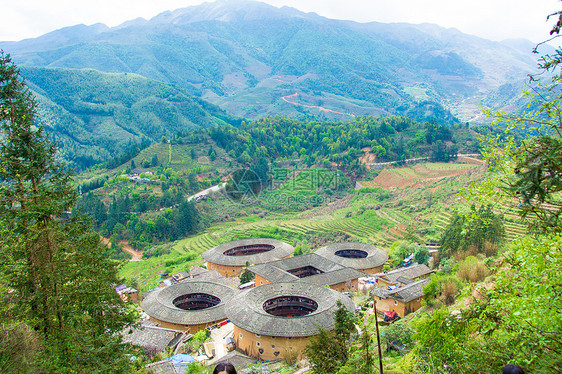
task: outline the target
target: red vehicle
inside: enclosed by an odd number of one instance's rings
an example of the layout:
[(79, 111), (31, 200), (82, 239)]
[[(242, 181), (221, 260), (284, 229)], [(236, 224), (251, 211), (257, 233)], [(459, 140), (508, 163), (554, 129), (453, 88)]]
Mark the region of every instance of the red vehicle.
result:
[(390, 311), (385, 311), (384, 314), (384, 322), (393, 322), (399, 319), (400, 319), (400, 317), (396, 312)]

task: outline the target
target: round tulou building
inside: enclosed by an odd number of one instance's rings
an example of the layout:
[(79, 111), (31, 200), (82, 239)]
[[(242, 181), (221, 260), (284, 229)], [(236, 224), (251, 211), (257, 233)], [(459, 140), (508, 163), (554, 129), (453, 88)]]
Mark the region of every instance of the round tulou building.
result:
[(215, 269), (224, 276), (239, 276), (246, 264), (261, 264), (289, 257), (293, 254), (294, 248), (289, 244), (273, 239), (259, 238), (261, 239), (249, 239), (233, 241), (214, 247), (202, 254), (207, 263), (207, 269), (211, 270)]
[(218, 322), (226, 319), (225, 306), (239, 291), (231, 287), (211, 282), (184, 282), (155, 290), (147, 294), (142, 302), (141, 307), (150, 317), (151, 321), (158, 324), (162, 327), (194, 333)]
[(381, 272), (383, 265), (388, 261), (388, 254), (384, 251), (374, 246), (362, 243), (352, 242), (345, 242), (331, 244), (317, 249), (315, 253), (324, 257), (331, 261), (347, 267), (362, 271), (369, 274), (375, 274)]
[(288, 355), (294, 355), (301, 357), (310, 337), (318, 334), (319, 328), (332, 330), (334, 326), (334, 313), (337, 308), (337, 303), (339, 299), (348, 310), (353, 311), (354, 305), (350, 298), (329, 288), (307, 283), (290, 282), (292, 283), (272, 283), (244, 291), (226, 305), (226, 313), (234, 326), (234, 337), (238, 349), (248, 355), (264, 360), (273, 360), (282, 358)]

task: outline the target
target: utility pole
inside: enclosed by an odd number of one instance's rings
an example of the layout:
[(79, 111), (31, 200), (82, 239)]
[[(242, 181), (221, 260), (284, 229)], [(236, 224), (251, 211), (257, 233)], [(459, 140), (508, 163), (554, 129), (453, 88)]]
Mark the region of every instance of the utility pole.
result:
[(379, 328), (376, 304), (376, 297), (373, 292), (374, 309), (375, 319), (377, 338), (377, 342), (379, 358), (380, 374), (383, 374), (383, 369), (382, 356), (380, 338)]

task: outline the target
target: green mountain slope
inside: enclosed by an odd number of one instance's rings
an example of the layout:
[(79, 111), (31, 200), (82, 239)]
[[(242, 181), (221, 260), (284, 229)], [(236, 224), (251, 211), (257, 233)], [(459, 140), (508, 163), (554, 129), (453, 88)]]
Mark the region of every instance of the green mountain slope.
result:
[[(485, 98), (489, 92), (535, 69), (534, 57), (519, 43), (496, 43), (433, 25), (361, 23), (332, 20), (286, 7), (279, 9), (262, 3), (250, 1), (219, 1), (163, 13), (150, 20), (137, 19), (113, 28), (96, 25), (88, 27), (81, 25), (56, 31), (36, 39), (0, 43), (0, 47), (12, 54), (17, 64), (29, 66), (96, 69), (101, 71), (134, 73), (159, 81), (176, 85), (219, 105), (235, 115), (253, 118), (271, 114), (321, 117), (342, 120), (348, 115), (405, 114), (419, 120), (434, 119), (442, 123), (454, 123), (454, 115), (465, 121), (473, 117), (479, 101)], [(300, 98), (290, 103), (282, 98), (297, 93)]]
[(65, 159), (71, 161), (75, 167), (83, 168), (107, 159), (121, 153), (133, 144), (148, 143), (160, 140), (162, 136), (172, 136), (179, 132), (208, 127), (231, 120), (221, 109), (188, 94), (183, 90), (135, 74), (119, 73), (103, 73), (93, 70), (81, 70), (53, 68), (25, 68), (22, 72), (37, 98), (40, 119), (57, 141)]

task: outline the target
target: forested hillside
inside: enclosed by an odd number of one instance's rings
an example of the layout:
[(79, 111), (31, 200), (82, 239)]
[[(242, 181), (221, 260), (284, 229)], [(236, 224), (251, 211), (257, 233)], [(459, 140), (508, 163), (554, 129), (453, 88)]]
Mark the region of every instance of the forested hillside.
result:
[(38, 115), (41, 121), (53, 135), (61, 150), (63, 157), (73, 166), (79, 169), (83, 169), (124, 153), (132, 148), (144, 147), (153, 142), (161, 140), (162, 136), (171, 136), (180, 131), (191, 131), (229, 122), (236, 124), (235, 120), (219, 108), (189, 94), (184, 90), (134, 74), (122, 73), (104, 73), (93, 70), (81, 70), (54, 68), (27, 68), (22, 71), (38, 102)]
[(275, 160), (279, 158), (302, 158), (302, 162), (308, 166), (328, 162), (333, 162), (349, 171), (353, 164), (355, 168), (362, 165), (358, 157), (370, 155), (373, 162), (398, 161), (416, 157), (426, 157), (438, 161), (447, 161), (455, 157), (458, 152), (475, 152), (475, 140), (474, 132), (459, 124), (451, 128), (433, 123), (420, 123), (404, 117), (386, 117), (382, 118), (364, 117), (344, 122), (332, 122), (302, 121), (280, 117), (269, 117), (250, 123), (244, 123), (238, 128), (219, 126), (208, 130), (211, 137), (232, 156), (242, 163), (246, 163), (264, 156), (267, 160)]
[[(255, 119), (267, 115), (309, 116), (340, 120), (349, 115), (404, 115), (420, 121), (435, 120), (439, 123), (454, 123), (456, 117), (465, 122), (480, 117), (478, 103), (503, 84), (515, 84), (521, 88), (521, 79), (535, 67), (531, 44), (526, 50), (525, 43), (496, 43), (433, 25), (361, 23), (332, 20), (286, 7), (279, 9), (262, 3), (249, 1), (219, 1), (163, 13), (149, 20), (137, 19), (112, 28), (97, 24), (92, 26), (79, 25), (56, 31), (35, 39), (0, 43), (0, 47), (12, 55), (17, 63), (26, 66), (70, 68), (90, 68), (105, 72), (134, 73), (158, 81), (175, 85), (219, 105), (234, 115)], [(283, 98), (298, 93), (296, 104), (287, 103)], [(491, 97), (491, 105), (502, 104)]]
[[(84, 196), (78, 205), (78, 209), (91, 214), (101, 235), (127, 241), (136, 248), (141, 249), (200, 232), (210, 225), (225, 218), (218, 211), (201, 208), (195, 210), (191, 204), (183, 204), (186, 197), (211, 186), (228, 181), (227, 190), (230, 197), (247, 195), (241, 184), (255, 190), (251, 193), (261, 195), (253, 204), (266, 212), (281, 211), (296, 212), (320, 205), (325, 198), (341, 198), (354, 188), (356, 180), (373, 177), (379, 171), (370, 169), (370, 164), (392, 161), (399, 163), (414, 157), (434, 162), (447, 162), (456, 159), (458, 153), (473, 153), (479, 150), (475, 132), (459, 124), (450, 128), (432, 123), (420, 123), (404, 117), (364, 117), (344, 122), (302, 121), (284, 117), (267, 117), (258, 121), (243, 123), (237, 127), (225, 124), (192, 132), (180, 132), (166, 141), (157, 143), (136, 154), (99, 166), (77, 178), (77, 183)], [(288, 197), (308, 201), (300, 206), (280, 206), (274, 201)], [(140, 186), (129, 176), (134, 170), (146, 179)], [(222, 203), (232, 216), (239, 216), (235, 205)], [(302, 183), (302, 187), (291, 187)]]

